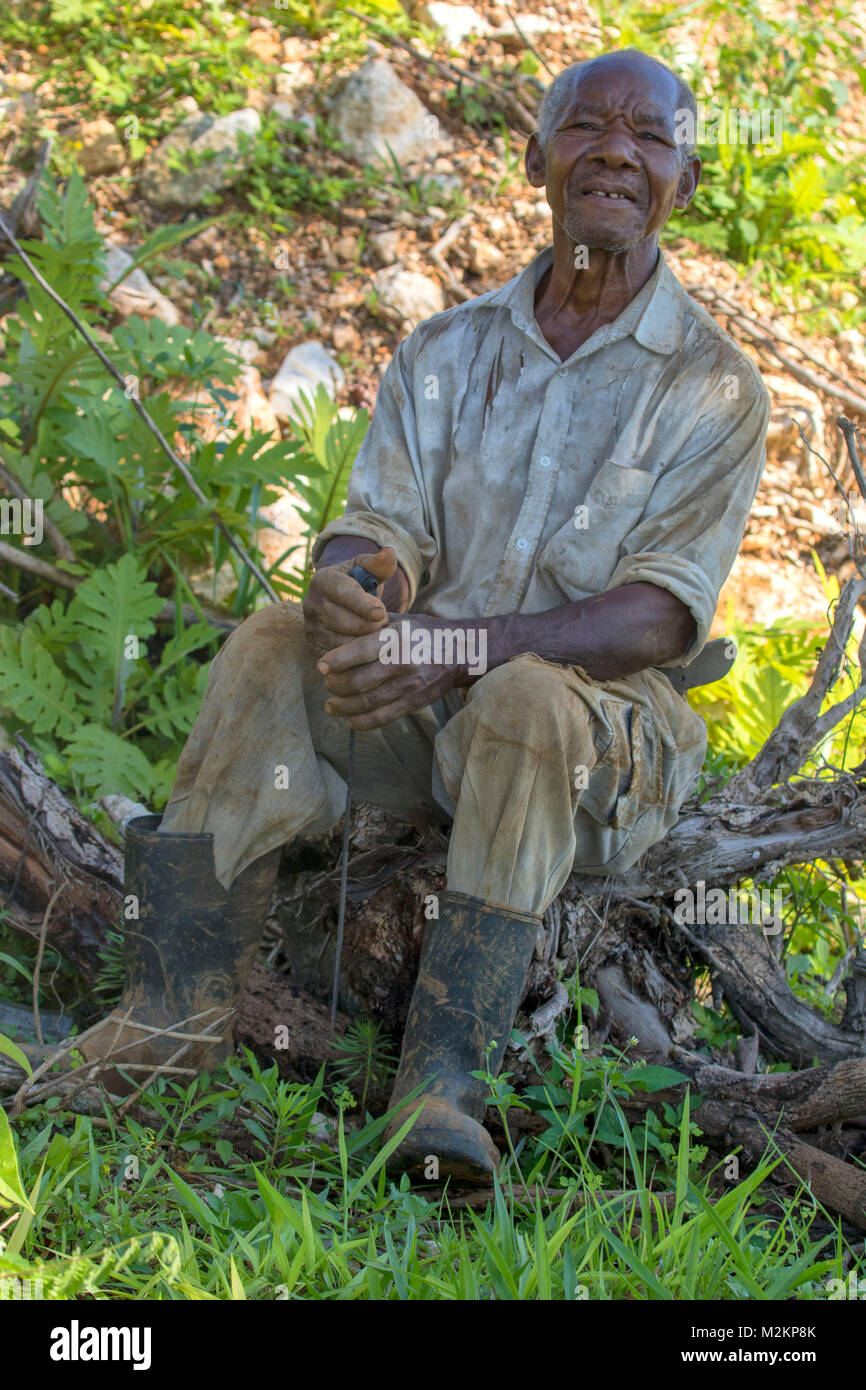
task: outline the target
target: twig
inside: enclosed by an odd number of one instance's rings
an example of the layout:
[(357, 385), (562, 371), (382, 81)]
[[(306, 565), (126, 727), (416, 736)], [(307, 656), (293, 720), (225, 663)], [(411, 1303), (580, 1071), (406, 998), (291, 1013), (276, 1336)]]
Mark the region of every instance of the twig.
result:
[[(844, 385), (837, 384), (803, 366), (777, 345), (776, 338), (787, 343), (821, 366), (823, 371), (832, 373), (839, 380), (838, 374), (794, 340), (786, 335), (784, 339), (778, 331), (764, 320), (755, 319), (738, 305), (719, 292), (703, 290), (702, 298), (711, 299), (727, 308), (733, 319), (749, 336), (751, 340), (763, 346), (777, 358), (797, 380), (813, 389), (834, 397), (861, 413), (866, 414), (866, 396), (861, 395)], [(689, 293), (697, 292), (695, 287), (689, 287)]]
[[(748, 799), (750, 788), (761, 788), (774, 785), (797, 772), (818, 742), (866, 697), (866, 681), (862, 682), (854, 692), (822, 715), (819, 712), (844, 658), (857, 604), (866, 593), (866, 580), (852, 579), (845, 584), (839, 596), (830, 634), (819, 659), (809, 690), (787, 708), (777, 726), (752, 760), (725, 785), (725, 798), (744, 796)], [(859, 659), (864, 660), (863, 643)]]
[(24, 187), (14, 200), (11, 206), (9, 215), (13, 232), (17, 232), (19, 224), (23, 227), (26, 236), (32, 234), (29, 225), (31, 212), (39, 191), (38, 186), (49, 159), (54, 137), (52, 135), (43, 141), (37, 156), (35, 165)]
[(702, 286), (689, 285), (687, 289), (690, 295), (710, 301), (715, 300), (750, 324), (754, 324), (770, 336), (791, 347), (823, 371), (835, 377), (838, 382), (846, 388), (856, 393), (859, 385), (837, 370), (832, 368), (808, 346), (790, 334), (776, 322), (757, 315), (751, 315), (737, 302), (719, 291)]
[(74, 589), (81, 581), (80, 577), (74, 576), (59, 569), (51, 563), (31, 554), (28, 550), (12, 546), (6, 542), (0, 540), (0, 560), (24, 571), (46, 580), (54, 585)]
[(449, 62), (425, 55), (379, 22), (347, 6), (343, 10), (372, 28), (388, 43), (405, 51), (417, 62), (433, 67), (443, 76), (451, 80), (465, 79), (477, 86), (482, 86), (496, 93), (513, 116), (530, 133), (536, 130), (537, 120), (528, 110), (523, 103), (503, 86), (490, 78), (481, 78), (470, 71)]
[[(24, 549), (0, 540), (0, 562), (8, 564), (58, 586), (73, 590), (83, 581), (84, 576), (70, 574)], [(190, 626), (202, 620), (220, 630), (232, 631), (240, 624), (240, 619), (203, 606), (200, 614), (194, 605), (187, 603), (181, 605), (181, 613), (184, 624)], [(175, 602), (167, 601), (153, 619), (158, 623), (173, 621), (176, 611)], [(8, 596), (18, 600), (18, 595), (1, 585)]]
[(59, 886), (50, 899), (43, 915), (39, 933), (37, 955), (33, 973), (32, 986), (32, 1005), (35, 1030), (38, 1043), (42, 1045), (44, 1041), (42, 1032), (38, 1001), (39, 980), (46, 939), (48, 923), (56, 900), (64, 891), (68, 885), (69, 880), (65, 879)]
[(444, 259), (444, 251), (455, 241), (457, 237), (471, 219), (470, 214), (465, 214), (455, 221), (442, 236), (428, 251), (429, 258), (446, 277), (453, 293), (460, 300), (467, 301), (473, 297), (457, 279), (452, 269)]
[(116, 1018), (115, 1042), (102, 1057), (67, 1069), (62, 1075), (33, 1090), (35, 1083), (55, 1064), (63, 1059), (106, 1026), (106, 1020), (101, 1019), (81, 1034), (68, 1040), (41, 1062), (34, 1072), (24, 1080), (13, 1098), (10, 1113), (17, 1116), (24, 1107), (25, 1097), (29, 1103), (36, 1103), (53, 1090), (59, 1079), (65, 1083), (78, 1074), (82, 1074), (81, 1090), (98, 1080), (98, 1073), (110, 1066), (117, 1066), (117, 1059), (121, 1053), (141, 1045), (143, 1037), (133, 1038), (117, 1047), (116, 1040), (127, 1025), (151, 1038), (164, 1037), (182, 1039), (184, 1044), (155, 1069), (152, 1063), (121, 1062), (120, 1066), (129, 1071), (145, 1071), (149, 1074), (145, 1082), (132, 1093), (120, 1113), (161, 1073), (171, 1071), (186, 1075), (195, 1073), (192, 1069), (174, 1066), (175, 1061), (186, 1052), (193, 1043), (213, 1041), (213, 1030), (222, 1025), (230, 1016), (230, 1011), (219, 1016), (200, 1032), (188, 1033), (180, 1031), (188, 1024), (193, 1024), (215, 1012), (213, 1007), (161, 1028), (131, 1020), (131, 1009)]
[(527, 1036), (528, 1040), (541, 1036), (548, 1032), (559, 1018), (566, 1012), (570, 1005), (570, 997), (561, 981), (557, 981), (552, 995), (530, 1015), (530, 1030)]
[[(193, 1039), (191, 1039), (174, 1052), (167, 1061), (151, 1071), (150, 1075), (130, 1094), (117, 1110), (118, 1117), (122, 1117), (131, 1106), (162, 1072), (184, 1070), (174, 1066), (178, 1059), (188, 1051)], [(218, 1027), (231, 1017), (233, 1011), (229, 1011), (221, 1015), (203, 1030), (205, 1035), (210, 1035)], [(214, 1010), (208, 1010), (194, 1017), (201, 1017)]]
[(857, 449), (858, 431), (851, 421), (846, 418), (843, 414), (837, 418), (837, 424), (843, 435), (854, 475), (862, 497), (866, 500), (866, 475)]
[[(208, 510), (208, 514), (236, 554), (258, 581), (273, 603), (280, 603), (279, 597), (266, 576), (231, 533), (198, 485), (187, 465), (172, 447), (141, 402), (133, 395), (130, 402), (173, 465), (179, 472), (198, 501)], [(2, 216), (0, 216), (0, 229), (42, 289), (71, 321), (117, 384), (125, 391), (126, 384), (122, 375), (91, 336), (78, 316), (50, 286), (24, 251)]]
[(56, 1062), (60, 1061), (71, 1051), (79, 1046), (104, 1025), (104, 1020), (99, 1020), (82, 1034), (63, 1044), (40, 1063), (37, 1067), (22, 1083), (13, 1098), (9, 1113), (14, 1116), (20, 1114), (24, 1106), (24, 1098), (30, 1089)]
[[(66, 538), (52, 520), (43, 514), (43, 529), (52, 547), (59, 558), (67, 561), (74, 562), (76, 558), (74, 551)], [(0, 479), (13, 494), (23, 501), (30, 500), (29, 495), (21, 483), (0, 459)]]
[(515, 31), (523, 43), (530, 51), (549, 75), (552, 78), (556, 75), (520, 27), (517, 19), (510, 6), (506, 3), (504, 6), (514, 26)]

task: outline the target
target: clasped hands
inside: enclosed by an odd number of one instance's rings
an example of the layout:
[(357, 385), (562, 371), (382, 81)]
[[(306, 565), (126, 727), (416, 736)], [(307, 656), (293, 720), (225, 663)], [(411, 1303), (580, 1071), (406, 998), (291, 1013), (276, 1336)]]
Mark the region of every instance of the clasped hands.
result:
[[(449, 690), (466, 683), (466, 666), (455, 664), (401, 664), (383, 659), (387, 655), (379, 634), (392, 621), (381, 598), (384, 586), (397, 570), (397, 555), (387, 546), (374, 554), (365, 554), (317, 570), (303, 603), (306, 633), (318, 657), (317, 667), (330, 694), (325, 706), (327, 713), (344, 718), (352, 730), (373, 730), (427, 706)], [(367, 594), (348, 573), (358, 563), (378, 579), (378, 595)], [(401, 621), (409, 623), (411, 634), (444, 626), (440, 619), (413, 613)]]

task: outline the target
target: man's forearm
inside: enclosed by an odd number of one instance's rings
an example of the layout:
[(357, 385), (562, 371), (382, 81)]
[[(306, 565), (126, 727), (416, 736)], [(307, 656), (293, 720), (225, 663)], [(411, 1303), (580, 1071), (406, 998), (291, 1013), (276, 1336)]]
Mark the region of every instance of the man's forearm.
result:
[(524, 654), (534, 654), (550, 662), (581, 666), (593, 679), (609, 680), (678, 659), (695, 636), (695, 622), (687, 607), (671, 594), (650, 583), (637, 583), (542, 613), (500, 615), (489, 618), (452, 619), (418, 613), (404, 617), (392, 612), (388, 623), (323, 653), (318, 666), (329, 692), (326, 712), (346, 718), (352, 728), (365, 730), (380, 727), (427, 706), (450, 691), (473, 683), (488, 671)]
[(695, 619), (686, 605), (667, 591), (649, 583), (634, 583), (541, 613), (504, 615), (482, 620), (465, 620), (460, 626), (486, 629), (486, 663), (489, 670), (527, 652), (555, 663), (579, 665), (594, 679), (606, 680), (677, 660), (695, 636)]
[[(375, 541), (356, 536), (336, 536), (327, 542), (323, 549), (316, 566), (317, 569), (344, 562), (353, 558), (357, 555), (377, 553), (382, 547)], [(392, 578), (386, 581), (383, 592), (382, 601), (389, 612), (405, 613), (409, 599), (409, 581), (399, 564)]]

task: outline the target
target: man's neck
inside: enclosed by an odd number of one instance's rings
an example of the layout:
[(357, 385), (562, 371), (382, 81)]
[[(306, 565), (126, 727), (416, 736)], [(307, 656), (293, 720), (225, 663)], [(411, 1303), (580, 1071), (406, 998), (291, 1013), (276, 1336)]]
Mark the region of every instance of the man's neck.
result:
[(535, 317), (544, 336), (564, 362), (599, 328), (615, 320), (652, 276), (658, 261), (658, 243), (655, 237), (620, 255), (600, 250), (590, 250), (587, 267), (575, 268), (573, 245), (561, 229), (556, 228), (554, 239), (554, 256), (552, 265), (539, 282), (535, 296)]

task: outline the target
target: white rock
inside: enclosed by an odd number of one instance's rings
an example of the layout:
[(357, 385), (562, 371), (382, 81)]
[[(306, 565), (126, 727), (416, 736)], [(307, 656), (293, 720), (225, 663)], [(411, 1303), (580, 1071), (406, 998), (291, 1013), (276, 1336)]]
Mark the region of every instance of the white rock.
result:
[(394, 264), (398, 257), (400, 241), (400, 234), (395, 231), (383, 231), (371, 235), (369, 239), (369, 245), (375, 257), (382, 266), (386, 266)]
[(233, 181), (244, 158), (241, 149), (241, 137), (256, 137), (261, 125), (261, 116), (253, 108), (248, 107), (218, 118), (200, 113), (192, 113), (148, 155), (140, 179), (140, 190), (145, 199), (155, 207), (195, 207), (210, 193), (219, 191)]
[(274, 88), (277, 95), (283, 98), (291, 98), (303, 87), (314, 80), (314, 71), (309, 65), (301, 61), (291, 61), (283, 64), (280, 71), (276, 75), (274, 79)]
[(255, 325), (250, 330), (250, 334), (260, 349), (269, 349), (277, 339), (277, 332), (259, 325)]
[(462, 189), (462, 182), (459, 176), (454, 173), (435, 172), (422, 175), (419, 181), (423, 193), (427, 196), (447, 197), (452, 196)]
[[(244, 433), (262, 430), (274, 439), (280, 439), (280, 431), (275, 410), (264, 390), (259, 369), (245, 360), (244, 364), (230, 388), (237, 396), (237, 400), (229, 404), (233, 427)], [(257, 345), (252, 344), (258, 353)], [(250, 340), (241, 340), (245, 343)]]
[(333, 103), (331, 114), (332, 129), (352, 158), (361, 163), (383, 160), (390, 163), (389, 146), (401, 166), (416, 160), (432, 159), (451, 143), (440, 133), (439, 122), (400, 79), (387, 62), (380, 58), (371, 58), (353, 73)]
[(862, 332), (855, 329), (851, 329), (838, 333), (836, 340), (840, 353), (848, 365), (861, 374), (866, 376), (866, 341)]
[(293, 105), (286, 100), (278, 99), (271, 104), (270, 113), (278, 120), (284, 122), (290, 122), (295, 120), (295, 110)]
[(270, 384), (269, 397), (271, 407), (278, 418), (285, 418), (296, 411), (301, 396), (306, 395), (310, 400), (314, 397), (317, 385), (321, 382), (333, 400), (346, 379), (343, 369), (322, 343), (312, 340), (294, 347), (287, 355)]
[[(158, 318), (169, 326), (177, 326), (181, 321), (181, 315), (176, 307), (150, 280), (142, 268), (136, 268), (109, 295), (110, 303), (125, 316), (136, 314), (145, 319)], [(133, 264), (134, 256), (119, 246), (109, 244), (106, 248), (106, 272), (100, 287), (105, 291)]]
[(480, 14), (470, 6), (446, 3), (442, 0), (428, 0), (427, 11), (434, 25), (442, 31), (448, 44), (454, 47), (459, 46), (468, 35), (474, 33), (488, 35), (493, 32), (492, 27)]
[(438, 282), (423, 274), (406, 270), (398, 266), (392, 266), (379, 271), (374, 278), (375, 289), (382, 303), (394, 313), (409, 330), (414, 329), (419, 323), (445, 308), (445, 300), (443, 292)]
[(236, 357), (246, 364), (254, 363), (260, 351), (259, 343), (252, 337), (241, 339), (218, 335), (217, 339), (231, 355)]
[(80, 123), (73, 137), (82, 143), (78, 156), (85, 173), (89, 175), (97, 175), (114, 172), (122, 167), (126, 159), (126, 152), (118, 137), (117, 131), (112, 123), (103, 116), (92, 121)]
[(493, 31), (493, 37), (500, 39), (518, 37), (520, 33), (530, 40), (534, 37), (548, 33), (560, 27), (556, 20), (532, 13), (516, 13), (513, 20), (510, 18)]
[(470, 255), (470, 265), (473, 272), (477, 274), (482, 274), (495, 269), (503, 264), (505, 257), (501, 249), (493, 243), (480, 238), (472, 244)]

